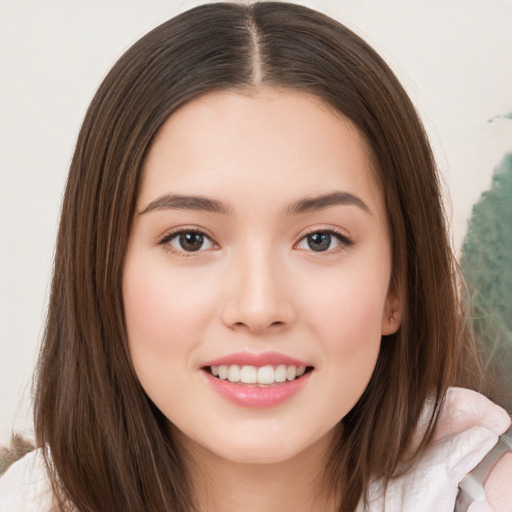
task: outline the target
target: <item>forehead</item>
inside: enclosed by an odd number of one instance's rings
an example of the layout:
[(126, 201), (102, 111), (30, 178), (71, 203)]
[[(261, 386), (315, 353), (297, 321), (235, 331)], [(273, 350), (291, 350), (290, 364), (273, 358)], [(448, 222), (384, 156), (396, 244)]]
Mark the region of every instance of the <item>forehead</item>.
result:
[(263, 192), (268, 200), (292, 200), (297, 196), (321, 194), (337, 189), (365, 196), (366, 200), (376, 204), (377, 208), (383, 208), (367, 146), (358, 129), (345, 117), (313, 95), (297, 91), (260, 88), (245, 94), (229, 91), (215, 91), (196, 98), (172, 114), (157, 134), (144, 163), (138, 204), (139, 208), (162, 193), (193, 193), (207, 195), (214, 193), (227, 202), (246, 195), (247, 189), (255, 192), (250, 198), (261, 201), (256, 192)]

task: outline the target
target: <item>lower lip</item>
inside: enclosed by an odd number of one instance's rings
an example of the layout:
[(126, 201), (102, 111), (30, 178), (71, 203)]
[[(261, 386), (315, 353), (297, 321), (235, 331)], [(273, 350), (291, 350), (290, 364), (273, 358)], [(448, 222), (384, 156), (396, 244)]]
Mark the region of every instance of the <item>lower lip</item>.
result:
[(220, 379), (213, 376), (204, 370), (203, 372), (209, 383), (220, 395), (237, 404), (245, 407), (262, 408), (275, 406), (287, 400), (300, 391), (307, 383), (312, 372), (309, 372), (294, 380), (266, 387), (259, 387), (251, 385), (233, 383), (229, 381)]

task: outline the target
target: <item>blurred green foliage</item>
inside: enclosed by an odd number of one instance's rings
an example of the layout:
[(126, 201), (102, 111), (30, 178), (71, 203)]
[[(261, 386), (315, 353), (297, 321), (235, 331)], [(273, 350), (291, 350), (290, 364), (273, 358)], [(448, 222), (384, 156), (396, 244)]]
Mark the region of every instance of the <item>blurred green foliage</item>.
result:
[(497, 395), (508, 409), (512, 411), (512, 153), (508, 153), (494, 172), (491, 188), (482, 194), (478, 202), (474, 205), (462, 251), (461, 268), (470, 290), (469, 307), (470, 317), (479, 348), (483, 353), (486, 364), (486, 372), (499, 388)]

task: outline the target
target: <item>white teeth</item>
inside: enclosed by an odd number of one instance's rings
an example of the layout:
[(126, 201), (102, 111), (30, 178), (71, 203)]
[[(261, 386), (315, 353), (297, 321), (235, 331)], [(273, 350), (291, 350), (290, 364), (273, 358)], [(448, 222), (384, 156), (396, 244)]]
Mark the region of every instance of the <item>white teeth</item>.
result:
[(211, 366), (211, 373), (220, 379), (232, 382), (241, 382), (247, 384), (253, 384), (270, 385), (276, 383), (284, 383), (286, 380), (291, 381), (305, 373), (306, 367), (299, 367), (283, 365), (279, 365), (275, 367), (269, 365), (261, 367), (257, 367), (248, 365), (242, 366), (234, 365)]
[(226, 365), (220, 365), (219, 368), (219, 378), (223, 380), (226, 380), (228, 376), (228, 366)]
[(273, 384), (275, 379), (274, 374), (274, 370), (272, 366), (266, 366), (259, 368), (257, 372), (257, 382), (261, 384)]
[(288, 366), (286, 376), (287, 380), (291, 381), (295, 379), (297, 375), (297, 370), (295, 366)]
[(287, 369), (286, 365), (279, 365), (275, 370), (275, 381), (279, 383), (285, 382), (286, 381)]
[(240, 375), (240, 381), (244, 383), (251, 384), (256, 383), (257, 381), (257, 368), (253, 366), (244, 366), (241, 368)]
[(240, 370), (239, 366), (235, 365), (230, 365), (229, 367), (227, 379), (231, 382), (238, 382), (240, 379)]

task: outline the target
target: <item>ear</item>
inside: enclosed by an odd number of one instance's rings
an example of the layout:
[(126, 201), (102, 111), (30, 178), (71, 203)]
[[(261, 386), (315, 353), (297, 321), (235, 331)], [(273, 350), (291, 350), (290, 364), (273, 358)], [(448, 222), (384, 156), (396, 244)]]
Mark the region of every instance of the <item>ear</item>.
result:
[(402, 315), (402, 303), (400, 295), (395, 284), (392, 283), (388, 292), (384, 308), (382, 320), (381, 335), (388, 335), (396, 333), (400, 326)]

